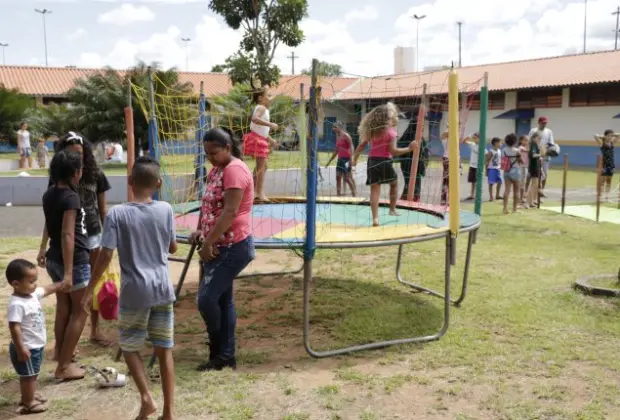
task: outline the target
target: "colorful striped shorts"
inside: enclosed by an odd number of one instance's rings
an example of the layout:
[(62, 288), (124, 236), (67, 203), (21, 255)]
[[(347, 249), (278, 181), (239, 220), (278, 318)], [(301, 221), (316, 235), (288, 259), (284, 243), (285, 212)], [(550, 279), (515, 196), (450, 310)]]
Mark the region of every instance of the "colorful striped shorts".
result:
[(127, 352), (137, 352), (142, 349), (147, 339), (155, 346), (163, 348), (172, 348), (174, 345), (174, 312), (173, 303), (142, 309), (136, 309), (120, 308), (119, 313), (119, 342), (121, 350)]

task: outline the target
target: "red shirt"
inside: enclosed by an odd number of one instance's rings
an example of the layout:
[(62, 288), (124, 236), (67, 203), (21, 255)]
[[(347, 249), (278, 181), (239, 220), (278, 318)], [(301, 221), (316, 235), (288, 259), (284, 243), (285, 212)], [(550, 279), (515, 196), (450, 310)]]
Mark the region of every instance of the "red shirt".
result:
[(202, 232), (204, 237), (212, 230), (224, 207), (224, 201), (223, 197), (224, 191), (231, 189), (238, 189), (243, 190), (243, 196), (239, 208), (229, 229), (214, 243), (219, 246), (229, 246), (244, 240), (251, 234), (251, 215), (254, 196), (254, 186), (252, 174), (246, 164), (240, 159), (234, 158), (225, 168), (213, 167), (209, 172), (201, 207), (202, 218), (201, 223)]
[(352, 143), (347, 135), (343, 135), (337, 139), (336, 144), (336, 149), (338, 158), (343, 159), (351, 159), (351, 147)]
[(397, 137), (397, 131), (393, 128), (389, 128), (385, 130), (376, 137), (372, 138), (370, 142), (370, 148), (369, 157), (388, 158), (392, 158), (392, 155), (390, 151), (390, 142)]

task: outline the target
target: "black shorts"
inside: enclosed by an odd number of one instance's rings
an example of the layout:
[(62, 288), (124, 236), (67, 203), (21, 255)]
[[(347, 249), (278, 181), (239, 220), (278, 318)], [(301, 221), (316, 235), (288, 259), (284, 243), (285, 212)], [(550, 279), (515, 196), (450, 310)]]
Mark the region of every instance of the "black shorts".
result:
[(530, 177), (533, 178), (540, 178), (541, 176), (541, 170), (540, 166), (536, 167), (534, 167), (530, 166), (528, 172)]
[(614, 168), (610, 168), (608, 167), (606, 168), (604, 167), (603, 166), (601, 175), (605, 177), (612, 177), (614, 174)]
[(351, 171), (351, 165), (350, 158), (339, 158), (337, 159), (336, 172), (339, 173), (350, 173)]
[(369, 157), (367, 164), (367, 178), (366, 185), (379, 184), (386, 184), (397, 180), (397, 175), (393, 167), (393, 160), (390, 158)]
[(476, 183), (477, 181), (477, 168), (469, 167), (468, 176), (467, 181), (468, 179), (468, 183)]

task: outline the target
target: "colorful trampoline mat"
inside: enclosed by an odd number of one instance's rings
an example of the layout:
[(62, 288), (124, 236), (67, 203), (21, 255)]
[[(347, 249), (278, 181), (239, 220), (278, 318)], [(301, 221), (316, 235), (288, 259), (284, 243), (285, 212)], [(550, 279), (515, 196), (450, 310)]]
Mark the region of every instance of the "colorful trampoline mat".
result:
[[(448, 230), (448, 212), (445, 216), (408, 208), (399, 208), (399, 216), (390, 216), (387, 207), (380, 207), (380, 215), (381, 227), (371, 227), (371, 211), (368, 203), (318, 202), (316, 212), (317, 216), (316, 237), (316, 244), (343, 243), (381, 242), (434, 235)], [(303, 244), (306, 231), (306, 203), (300, 202), (258, 204), (254, 205), (252, 213), (252, 229), (256, 246), (283, 243), (293, 246)], [(193, 212), (177, 217), (177, 228), (180, 233), (196, 228), (198, 220), (198, 209)], [(461, 228), (467, 228), (479, 222), (479, 217), (473, 213), (461, 211), (460, 216)]]

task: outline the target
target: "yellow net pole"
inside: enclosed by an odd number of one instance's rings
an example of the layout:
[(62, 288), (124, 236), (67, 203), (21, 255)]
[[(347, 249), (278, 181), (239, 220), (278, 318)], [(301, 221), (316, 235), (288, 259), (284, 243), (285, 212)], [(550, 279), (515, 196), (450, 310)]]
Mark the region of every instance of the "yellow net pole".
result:
[(458, 73), (452, 68), (449, 74), (449, 93), (448, 97), (449, 101), (449, 138), (448, 142), (449, 154), (449, 224), (451, 233), (453, 237), (457, 237), (460, 226), (459, 212), (460, 214), (460, 182), (459, 163), (460, 159), (459, 146), (459, 104), (458, 81)]
[(304, 97), (304, 84), (300, 83), (300, 98), (298, 116), (297, 131), (299, 138), (300, 168), (301, 188), (302, 196), (306, 197), (306, 174), (308, 165), (307, 156), (307, 139), (306, 116), (306, 107)]

